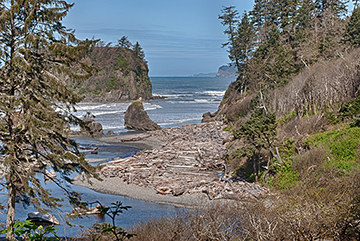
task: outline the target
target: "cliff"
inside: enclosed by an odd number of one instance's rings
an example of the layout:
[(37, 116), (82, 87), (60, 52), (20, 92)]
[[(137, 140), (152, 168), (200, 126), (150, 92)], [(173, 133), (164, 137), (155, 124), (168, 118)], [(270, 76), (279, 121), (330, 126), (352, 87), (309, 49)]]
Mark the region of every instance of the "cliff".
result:
[(85, 96), (83, 102), (114, 102), (135, 100), (140, 97), (144, 100), (149, 100), (152, 96), (152, 86), (148, 74), (149, 70), (146, 61), (135, 55), (133, 51), (127, 48), (103, 46), (105, 47), (93, 47), (82, 61), (97, 68), (93, 76), (83, 82), (75, 82), (70, 83), (73, 89), (80, 94)]
[(231, 77), (235, 77), (237, 76), (237, 72), (235, 67), (233, 66), (228, 65), (224, 65), (220, 67), (216, 75), (216, 77), (226, 77), (224, 78)]

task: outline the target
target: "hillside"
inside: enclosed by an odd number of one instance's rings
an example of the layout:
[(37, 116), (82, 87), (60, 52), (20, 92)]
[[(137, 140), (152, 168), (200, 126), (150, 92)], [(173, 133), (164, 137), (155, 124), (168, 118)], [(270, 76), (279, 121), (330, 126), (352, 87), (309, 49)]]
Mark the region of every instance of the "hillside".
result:
[[(235, 18), (237, 12), (234, 6), (224, 7), (219, 17), (227, 28), (224, 33), (228, 35), (229, 58), (237, 67), (240, 74), (235, 82), (230, 84), (216, 113), (209, 115), (213, 120), (224, 120), (227, 125), (226, 130), (232, 133), (233, 139), (228, 146), (227, 164), (231, 174), (239, 178), (260, 184), (272, 189), (273, 197), (258, 198), (258, 202), (248, 203), (239, 213), (249, 221), (242, 224), (243, 240), (358, 240), (360, 236), (360, 103), (360, 43), (359, 39), (360, 9), (356, 7), (350, 18), (343, 17), (347, 10), (345, 3), (337, 0), (335, 5), (327, 5), (328, 1), (306, 1), (294, 2), (292, 8), (281, 8), (275, 0), (268, 5), (264, 2), (257, 1), (252, 12), (243, 14), (240, 20)], [(228, 25), (238, 23), (238, 28), (232, 32)], [(296, 18), (288, 18), (295, 10)]]
[(149, 70), (146, 61), (135, 55), (133, 50), (120, 47), (100, 46), (96, 46), (89, 51), (83, 61), (97, 68), (92, 77), (84, 82), (70, 83), (73, 89), (80, 94), (85, 96), (84, 102), (114, 102), (134, 100), (140, 97), (145, 100), (152, 98), (152, 86), (148, 74)]

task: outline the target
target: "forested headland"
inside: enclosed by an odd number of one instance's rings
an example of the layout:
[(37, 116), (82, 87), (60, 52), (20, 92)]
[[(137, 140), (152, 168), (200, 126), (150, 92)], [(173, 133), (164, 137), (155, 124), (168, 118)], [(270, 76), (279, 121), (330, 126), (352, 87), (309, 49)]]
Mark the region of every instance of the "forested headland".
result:
[(81, 62), (92, 66), (96, 69), (90, 77), (84, 81), (75, 81), (70, 79), (67, 81), (73, 90), (78, 94), (85, 97), (83, 102), (114, 102), (135, 100), (141, 97), (145, 100), (149, 100), (152, 96), (152, 86), (148, 74), (149, 70), (144, 51), (137, 41), (134, 45), (129, 41), (127, 36), (122, 36), (116, 45), (98, 40), (94, 46), (88, 50), (81, 60)]

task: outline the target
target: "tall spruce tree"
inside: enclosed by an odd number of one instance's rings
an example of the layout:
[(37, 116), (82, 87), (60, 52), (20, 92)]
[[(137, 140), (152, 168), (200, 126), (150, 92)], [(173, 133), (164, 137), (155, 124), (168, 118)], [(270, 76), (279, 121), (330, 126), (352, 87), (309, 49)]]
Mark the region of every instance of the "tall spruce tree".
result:
[(236, 37), (236, 44), (233, 51), (235, 52), (238, 57), (239, 61), (239, 67), (238, 87), (241, 93), (245, 93), (248, 84), (249, 78), (246, 77), (247, 67), (249, 59), (250, 59), (255, 48), (255, 38), (256, 34), (255, 29), (250, 20), (247, 12), (245, 11), (237, 28)]
[[(65, 127), (70, 123), (79, 123), (70, 113), (80, 98), (71, 91), (65, 82), (64, 78), (83, 79), (89, 77), (91, 70), (88, 66), (78, 61), (86, 52), (93, 41), (80, 41), (75, 38), (74, 32), (65, 28), (61, 22), (73, 5), (61, 0), (0, 0), (0, 7), (0, 149), (0, 165), (5, 181), (1, 184), (8, 194), (6, 226), (9, 227), (14, 223), (16, 199), (34, 204), (39, 210), (43, 212), (49, 209), (56, 209), (61, 206), (60, 199), (52, 196), (49, 190), (42, 186), (40, 179), (41, 174), (51, 179), (62, 189), (71, 205), (80, 205), (79, 195), (68, 189), (67, 183), (72, 181), (69, 177), (72, 173), (84, 173), (86, 177), (94, 176), (93, 169), (85, 160), (83, 155), (78, 151), (76, 143), (69, 138)], [(48, 175), (50, 169), (57, 173), (57, 178)], [(6, 239), (12, 239), (9, 231)]]
[(222, 19), (221, 24), (227, 28), (224, 31), (224, 35), (225, 33), (228, 37), (228, 42), (225, 43), (221, 46), (226, 47), (228, 47), (229, 58), (233, 64), (234, 64), (237, 69), (237, 71), (240, 71), (240, 61), (236, 51), (237, 47), (236, 36), (236, 30), (238, 22), (239, 14), (237, 10), (236, 11), (235, 6), (230, 6), (226, 7), (224, 5), (221, 11), (222, 15), (218, 15), (218, 19)]

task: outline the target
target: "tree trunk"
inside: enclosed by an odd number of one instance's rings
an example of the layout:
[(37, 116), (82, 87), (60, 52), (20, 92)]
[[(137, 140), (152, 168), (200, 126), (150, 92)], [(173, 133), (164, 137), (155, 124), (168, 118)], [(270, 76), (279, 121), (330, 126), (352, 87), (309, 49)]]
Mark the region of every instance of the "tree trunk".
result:
[[(13, 182), (10, 177), (9, 177), (7, 181), (8, 187), (8, 200), (7, 211), (6, 228), (8, 229), (14, 223), (15, 219), (15, 206), (16, 190), (15, 186)], [(6, 234), (6, 240), (14, 240), (14, 236), (10, 233), (14, 230), (11, 228)]]

